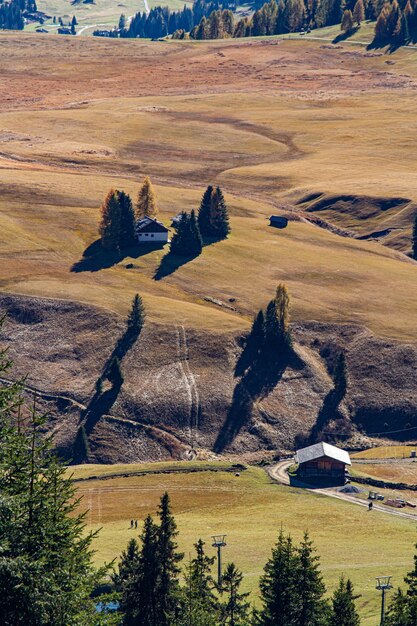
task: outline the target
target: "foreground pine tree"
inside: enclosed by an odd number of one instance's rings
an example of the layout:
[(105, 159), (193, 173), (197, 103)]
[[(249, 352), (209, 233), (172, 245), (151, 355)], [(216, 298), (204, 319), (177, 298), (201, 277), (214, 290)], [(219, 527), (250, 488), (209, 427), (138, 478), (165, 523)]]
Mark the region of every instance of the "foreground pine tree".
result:
[(360, 596), (355, 596), (352, 583), (349, 579), (345, 580), (343, 576), (339, 579), (339, 584), (332, 597), (332, 607), (329, 626), (360, 626), (360, 619), (355, 606), (355, 600)]
[(236, 567), (234, 563), (228, 563), (222, 577), (221, 594), (224, 599), (221, 605), (221, 611), (220, 624), (223, 626), (249, 626), (250, 622), (249, 614), (250, 606), (248, 601), (249, 593), (241, 593), (240, 588), (243, 579), (243, 575)]
[(146, 176), (139, 192), (135, 209), (135, 216), (137, 220), (143, 219), (145, 217), (149, 217), (154, 218), (157, 216), (158, 212), (156, 197), (150, 178)]
[(101, 243), (103, 248), (110, 251), (118, 251), (120, 247), (120, 224), (121, 220), (120, 207), (117, 194), (115, 190), (111, 189), (108, 193), (100, 209), (101, 217), (99, 229), (99, 233), (101, 238)]
[(277, 543), (272, 552), (272, 556), (266, 565), (260, 582), (261, 598), (263, 606), (257, 617), (256, 624), (260, 626), (327, 626), (329, 614), (328, 605), (324, 599), (325, 589), (318, 566), (318, 559), (314, 554), (314, 549), (307, 534), (299, 547), (294, 546), (290, 536), (286, 537), (281, 531)]
[(219, 603), (213, 591), (216, 587), (210, 571), (216, 558), (206, 556), (204, 549), (204, 542), (200, 539), (195, 545), (196, 555), (190, 562), (186, 570), (185, 577), (185, 583), (182, 590), (181, 615), (175, 622), (175, 626), (187, 626), (190, 624), (195, 624), (199, 626), (218, 626), (219, 622)]
[[(20, 384), (15, 384), (5, 388), (0, 386), (0, 496), (0, 623), (4, 626), (72, 626), (92, 626), (106, 623), (106, 616), (99, 617), (90, 595), (96, 584), (102, 580), (105, 570), (95, 571), (93, 567), (91, 546), (94, 535), (85, 533), (84, 515), (78, 513), (78, 502), (73, 481), (67, 476), (66, 469), (52, 453), (50, 442), (44, 435), (44, 419), (38, 416), (34, 410), (28, 411), (23, 407)], [(0, 373), (4, 374), (10, 366), (3, 351), (0, 355)]]
[(159, 523), (157, 535), (158, 545), (158, 557), (160, 570), (159, 574), (157, 594), (158, 616), (158, 626), (169, 626), (175, 615), (180, 595), (179, 577), (180, 571), (179, 564), (183, 558), (183, 554), (178, 552), (177, 547), (176, 538), (178, 534), (176, 523), (173, 515), (171, 511), (169, 495), (166, 492), (162, 497), (158, 511)]
[(414, 219), (412, 237), (412, 258), (416, 260), (417, 260), (417, 213)]

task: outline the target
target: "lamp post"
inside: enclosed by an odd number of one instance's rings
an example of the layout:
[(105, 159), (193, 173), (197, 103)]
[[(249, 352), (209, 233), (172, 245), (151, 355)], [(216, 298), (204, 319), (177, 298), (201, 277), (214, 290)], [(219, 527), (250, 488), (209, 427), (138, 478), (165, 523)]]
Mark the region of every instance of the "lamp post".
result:
[(214, 535), (216, 536), (212, 536), (213, 541), (212, 546), (217, 548), (218, 571), (218, 584), (221, 585), (222, 573), (221, 552), (221, 548), (226, 546), (227, 545), (225, 539), (226, 539), (226, 535)]
[(381, 606), (381, 615), (380, 626), (384, 626), (385, 620), (385, 593), (391, 589), (392, 589), (392, 585), (390, 584), (391, 576), (386, 576), (382, 577), (376, 577), (377, 584), (376, 582), (376, 589), (382, 591)]

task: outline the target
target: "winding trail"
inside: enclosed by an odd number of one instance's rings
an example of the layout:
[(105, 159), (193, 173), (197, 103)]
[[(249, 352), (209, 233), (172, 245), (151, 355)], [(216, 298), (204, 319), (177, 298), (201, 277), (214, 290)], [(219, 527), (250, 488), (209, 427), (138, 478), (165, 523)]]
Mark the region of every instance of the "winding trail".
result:
[[(348, 502), (362, 507), (368, 510), (368, 502), (365, 500), (360, 500), (354, 496), (336, 491), (332, 488), (312, 488), (303, 483), (298, 481), (294, 481), (293, 487), (302, 488), (309, 492), (334, 498)], [(276, 465), (267, 468), (268, 475), (276, 482), (283, 485), (290, 486), (290, 478), (287, 471), (294, 461), (292, 459), (278, 462)], [(377, 504), (373, 502), (373, 511), (375, 511), (417, 521), (417, 514), (408, 513)]]

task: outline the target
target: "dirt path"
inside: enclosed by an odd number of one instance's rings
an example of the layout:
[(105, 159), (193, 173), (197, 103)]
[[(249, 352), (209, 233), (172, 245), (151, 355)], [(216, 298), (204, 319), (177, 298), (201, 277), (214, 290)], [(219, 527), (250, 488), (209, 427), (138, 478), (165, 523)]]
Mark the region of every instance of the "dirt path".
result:
[(189, 429), (191, 446), (193, 447), (195, 442), (195, 431), (199, 429), (200, 401), (199, 394), (195, 378), (191, 371), (189, 363), (189, 358), (188, 343), (185, 328), (182, 324), (181, 326), (176, 326), (177, 342), (177, 349), (178, 361), (183, 375), (183, 379), (189, 401)]
[[(358, 505), (366, 509), (368, 508), (368, 501), (359, 499), (354, 496), (336, 491), (331, 488), (319, 488), (317, 489), (311, 488), (301, 482), (297, 482), (293, 487), (303, 488), (311, 493), (323, 495), (341, 500)], [(275, 481), (283, 485), (290, 486), (290, 479), (287, 470), (293, 464), (293, 460), (284, 460), (286, 461), (281, 461), (275, 465), (268, 468), (267, 471), (270, 477)], [(417, 520), (417, 514), (408, 513), (394, 509), (393, 509), (374, 503), (373, 506), (373, 511), (377, 511), (403, 518)]]

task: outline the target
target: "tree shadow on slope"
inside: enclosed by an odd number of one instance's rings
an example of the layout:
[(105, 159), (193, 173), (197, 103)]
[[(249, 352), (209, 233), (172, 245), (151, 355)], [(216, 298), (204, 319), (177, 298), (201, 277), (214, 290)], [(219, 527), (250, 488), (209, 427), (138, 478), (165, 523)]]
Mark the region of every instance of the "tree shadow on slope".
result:
[[(288, 366), (298, 369), (304, 365), (292, 349), (283, 350), (281, 354), (271, 353), (265, 348), (246, 370), (241, 379), (235, 386), (231, 405), (224, 423), (217, 437), (213, 450), (218, 453), (222, 452), (227, 446), (231, 444), (244, 425), (248, 423), (252, 415), (253, 407), (256, 401), (264, 399), (273, 391), (280, 381)], [(242, 361), (239, 367), (243, 367)]]
[(88, 408), (88, 411), (85, 417), (84, 425), (87, 436), (90, 435), (98, 421), (105, 415), (109, 414), (113, 406), (116, 401), (122, 386), (121, 382), (100, 394), (97, 394), (97, 397), (94, 397)]
[[(96, 387), (95, 392), (88, 405), (81, 416), (87, 436), (91, 433), (97, 423), (103, 415), (108, 415), (117, 399), (123, 384), (123, 378), (121, 373), (118, 369), (119, 365), (128, 352), (134, 345), (141, 334), (142, 328), (133, 329), (128, 325), (125, 331), (117, 341), (111, 354), (105, 363), (101, 374), (96, 383)], [(103, 382), (108, 379), (112, 384), (111, 388), (103, 391)], [(112, 371), (116, 361), (117, 363), (117, 373), (116, 377)]]
[(101, 244), (101, 240), (99, 238), (86, 248), (81, 259), (72, 265), (71, 271), (76, 273), (85, 271), (94, 272), (112, 267), (127, 258), (137, 259), (154, 251), (163, 249), (164, 244), (144, 244), (135, 246), (118, 251), (110, 251), (103, 248)]
[(332, 42), (334, 44), (341, 43), (339, 42), (345, 41), (355, 34), (359, 30), (359, 26), (357, 26), (352, 29), (348, 31), (344, 32), (342, 32), (333, 39)]
[(162, 258), (161, 262), (154, 275), (154, 280), (158, 281), (172, 274), (184, 265), (185, 265), (192, 261), (200, 255), (197, 254), (189, 256), (180, 256), (169, 252)]

